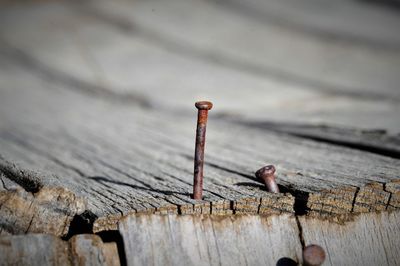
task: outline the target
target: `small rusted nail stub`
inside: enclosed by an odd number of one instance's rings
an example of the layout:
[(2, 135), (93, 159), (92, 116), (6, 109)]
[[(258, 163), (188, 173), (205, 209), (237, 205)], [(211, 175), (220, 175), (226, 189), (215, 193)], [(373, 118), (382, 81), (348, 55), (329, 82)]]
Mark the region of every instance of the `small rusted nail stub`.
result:
[(194, 176), (193, 195), (193, 199), (200, 200), (202, 199), (203, 181), (203, 176), (204, 154), (205, 144), (206, 128), (208, 116), (208, 112), (213, 106), (212, 102), (205, 101), (195, 102), (195, 105), (198, 110), (198, 115), (196, 135), (195, 153), (194, 162)]
[(280, 193), (279, 188), (275, 180), (275, 167), (272, 165), (268, 165), (264, 167), (263, 167), (256, 172), (255, 175), (258, 178), (264, 181), (265, 184), (268, 191), (274, 193)]
[(326, 257), (325, 252), (321, 246), (315, 245), (311, 244), (313, 245), (308, 245), (303, 251), (303, 265), (308, 266), (320, 266), (324, 262)]

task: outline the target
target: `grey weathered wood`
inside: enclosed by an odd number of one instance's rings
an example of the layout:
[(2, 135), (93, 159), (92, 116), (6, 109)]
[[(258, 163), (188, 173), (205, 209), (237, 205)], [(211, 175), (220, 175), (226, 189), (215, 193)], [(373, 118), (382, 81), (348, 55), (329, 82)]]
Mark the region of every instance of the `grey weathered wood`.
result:
[(399, 212), (384, 212), (382, 213), (373, 213), (360, 215), (354, 218), (354, 221), (343, 224), (332, 223), (326, 220), (322, 221), (305, 217), (300, 217), (299, 220), (301, 225), (303, 238), (306, 245), (313, 244), (317, 244), (324, 248), (326, 252), (326, 261), (324, 265), (400, 265), (400, 259), (399, 255), (400, 249), (400, 216)]
[(119, 266), (121, 261), (119, 257), (118, 252), (117, 246), (115, 242), (108, 243), (104, 243), (99, 236), (86, 234), (82, 234), (73, 236), (69, 241), (69, 246), (72, 265), (79, 265), (83, 266), (98, 265)]
[[(170, 2), (167, 6), (158, 1), (119, 2), (94, 2), (83, 6), (70, 2), (48, 3), (33, 7), (8, 8), (0, 11), (2, 43), (1, 48), (7, 57), (27, 69), (34, 75), (66, 85), (69, 89), (81, 91), (89, 95), (127, 103), (156, 106), (170, 111), (183, 110), (190, 111), (193, 102), (200, 97), (212, 99), (217, 107), (216, 113), (270, 121), (337, 125), (357, 127), (366, 129), (381, 128), (396, 133), (400, 131), (397, 87), (389, 84), (398, 84), (398, 53), (394, 51), (388, 52), (383, 48), (378, 52), (356, 46), (315, 40), (308, 35), (296, 34), (272, 25), (272, 31), (262, 23), (256, 22), (206, 1)], [(280, 75), (278, 70), (259, 73), (265, 64), (288, 68), (288, 75)], [(309, 71), (308, 75), (313, 81), (297, 79), (290, 68), (296, 71)], [(191, 17), (180, 16), (175, 12), (190, 13), (186, 8), (198, 10)], [(320, 79), (332, 79), (336, 81), (327, 81), (323, 84), (314, 83)], [(243, 64), (258, 64), (260, 67), (242, 67)], [(199, 16), (195, 21), (208, 21), (212, 26), (193, 21)], [(349, 87), (342, 88), (340, 84), (350, 82)], [(219, 32), (229, 32), (229, 38)], [(336, 73), (325, 73), (325, 68)], [(251, 45), (264, 45), (257, 49)], [(290, 44), (290, 49), (283, 49)], [(350, 70), (341, 66), (347, 65)], [(383, 27), (388, 23), (382, 22)]]
[(0, 249), (1, 265), (69, 265), (68, 252), (68, 244), (55, 236), (51, 235), (31, 234), (32, 235), (10, 236), (0, 236)]
[[(1, 90), (0, 122), (0, 145), (2, 155), (9, 160), (20, 163), (21, 169), (40, 170), (44, 175), (44, 182), (50, 186), (61, 186), (73, 192), (76, 196), (86, 198), (88, 202), (87, 209), (99, 219), (111, 215), (118, 221), (118, 216), (134, 211), (187, 213), (196, 212), (241, 212), (241, 208), (248, 212), (257, 213), (260, 206), (285, 212), (294, 212), (293, 196), (282, 194), (276, 197), (266, 192), (262, 184), (254, 178), (254, 171), (266, 164), (275, 164), (278, 170), (278, 183), (283, 186), (315, 214), (349, 213), (356, 211), (384, 210), (389, 206), (398, 207), (398, 199), (390, 196), (394, 193), (386, 191), (384, 187), (399, 178), (399, 161), (386, 157), (289, 136), (285, 136), (268, 131), (246, 127), (214, 118), (211, 110), (207, 139), (204, 205), (196, 206), (190, 196), (192, 185), (194, 129), (196, 117), (195, 107), (190, 113), (170, 113), (137, 106), (119, 105), (96, 98), (92, 98), (83, 93), (71, 91), (62, 84), (35, 76), (15, 64), (7, 64), (2, 74), (10, 83)], [(97, 231), (115, 227), (115, 221), (110, 223), (101, 219), (95, 227)], [(361, 188), (373, 182), (380, 184), (365, 188)], [(354, 208), (360, 200), (364, 207)], [(373, 200), (365, 199), (365, 195), (371, 196)], [(243, 199), (245, 204), (234, 203)], [(336, 204), (328, 204), (332, 199)]]
[(119, 266), (120, 264), (117, 249), (115, 243), (103, 243), (99, 236), (91, 235), (77, 235), (68, 241), (64, 241), (57, 237), (52, 235), (40, 234), (30, 234), (18, 236), (0, 236), (0, 265), (64, 265), (78, 265), (83, 266), (96, 265)]
[(333, 3), (329, 1), (299, 0), (270, 0), (266, 1), (258, 0), (252, 0), (244, 2), (233, 0), (226, 0), (214, 2), (243, 16), (248, 16), (252, 18), (268, 24), (275, 24), (288, 29), (306, 34), (313, 38), (328, 39), (333, 42), (344, 42), (373, 49), (391, 49), (398, 50), (400, 46), (400, 38), (396, 33), (400, 20), (395, 9), (383, 2), (373, 2), (365, 1), (359, 2), (348, 0), (340, 0)]
[(0, 177), (3, 187), (0, 191), (0, 235), (9, 234), (44, 233), (52, 234), (58, 236), (66, 236), (70, 228), (70, 224), (75, 215), (80, 215), (86, 208), (86, 202), (83, 198), (79, 198), (73, 193), (67, 189), (60, 186), (56, 187), (50, 186), (42, 186), (41, 182), (37, 174), (31, 172), (18, 169), (15, 165), (0, 158), (0, 170), (2, 173)]
[(332, 143), (339, 145), (347, 146), (380, 154), (396, 158), (400, 158), (400, 135), (390, 135), (385, 130), (373, 129), (369, 130), (354, 128), (344, 128), (322, 125), (278, 123), (254, 121), (253, 122), (247, 121), (243, 121), (245, 125), (253, 126), (266, 129), (320, 141)]
[[(234, 67), (242, 70), (276, 79), (293, 84), (301, 84), (314, 89), (368, 97), (385, 97), (390, 94), (398, 100), (399, 95), (397, 90), (399, 57), (398, 50), (388, 50), (386, 46), (371, 50), (353, 43), (349, 43), (333, 38), (317, 38), (300, 30), (295, 30), (276, 24), (258, 20), (256, 15), (243, 16), (240, 12), (234, 12), (227, 7), (231, 2), (225, 2), (221, 6), (210, 1), (186, 1), (176, 0), (164, 5), (161, 1), (113, 2), (106, 1), (94, 2), (90, 7), (89, 13), (97, 10), (97, 16), (117, 26), (124, 26), (125, 30), (130, 28), (133, 34), (144, 35), (144, 37), (158, 43), (167, 49), (211, 60), (217, 61), (227, 67)], [(370, 20), (370, 24), (381, 24), (377, 27), (390, 28), (394, 32), (400, 20), (388, 10), (392, 20)], [(332, 10), (328, 7), (325, 9), (321, 8), (319, 20), (325, 19), (324, 12), (328, 14)], [(268, 3), (257, 6), (259, 12), (268, 12)], [(368, 10), (358, 10), (358, 17), (368, 17)], [(197, 9), (189, 17), (184, 15), (191, 9)], [(398, 45), (398, 39), (391, 42), (392, 46)], [(382, 39), (378, 34), (370, 32), (378, 39)], [(381, 11), (381, 16), (385, 16), (385, 11)], [(344, 3), (334, 3), (339, 6)]]
[(301, 251), (304, 245), (316, 244), (322, 246), (326, 254), (326, 262), (322, 265), (398, 265), (400, 261), (398, 254), (400, 250), (399, 240), (399, 211), (388, 213), (371, 213), (358, 215), (351, 221), (341, 224), (333, 221), (302, 217), (296, 218), (289, 215), (284, 215), (264, 217), (256, 216), (227, 216), (223, 217), (207, 216), (183, 216), (131, 215), (120, 221), (119, 226), (124, 242), (128, 265), (282, 265), (276, 262), (284, 259), (302, 263)]
[(118, 226), (123, 238), (128, 265), (274, 265), (283, 258), (289, 258), (296, 261), (301, 255), (301, 247), (298, 229), (295, 219), (288, 215), (272, 216), (267, 218), (258, 216), (193, 216), (189, 215), (185, 216), (167, 215), (163, 216), (155, 215), (134, 215), (124, 218)]
[[(106, 1), (78, 4), (71, 2), (47, 2), (36, 5), (12, 6), (0, 10), (0, 156), (0, 216), (1, 254), (13, 263), (20, 258), (22, 265), (33, 262), (118, 265), (115, 243), (103, 243), (94, 235), (75, 236), (67, 243), (48, 236), (9, 236), (28, 232), (49, 233), (59, 236), (75, 234), (74, 230), (95, 231), (114, 230), (123, 215), (120, 227), (130, 257), (137, 256), (131, 262), (145, 263), (152, 257), (155, 264), (193, 264), (189, 256), (207, 258), (205, 264), (274, 264), (286, 256), (300, 262), (301, 242), (325, 241), (324, 234), (331, 237), (330, 261), (342, 261), (344, 243), (351, 242), (347, 237), (334, 238), (334, 231), (347, 232), (354, 226), (358, 228), (355, 238), (366, 244), (354, 249), (362, 254), (369, 252), (357, 261), (397, 263), (394, 249), (398, 249), (397, 234), (398, 214), (376, 215), (376, 211), (400, 209), (399, 160), (337, 145), (341, 141), (394, 151), (393, 139), (358, 136), (354, 131), (337, 127), (355, 127), (359, 130), (381, 128), (393, 134), (399, 132), (399, 73), (400, 59), (396, 31), (399, 19), (387, 11), (374, 11), (363, 4), (344, 2), (329, 4), (336, 8), (345, 8), (343, 20), (328, 13), (328, 8), (308, 17), (310, 0), (301, 0), (302, 9), (293, 8), (288, 1), (248, 2), (239, 4), (234, 0), (222, 2), (172, 0), (167, 5), (160, 1)], [(195, 115), (193, 103), (201, 97), (214, 101), (215, 108), (211, 111), (207, 138), (204, 201), (191, 201)], [(253, 174), (259, 167), (271, 163), (277, 166), (281, 194), (268, 194)], [(147, 216), (136, 213), (167, 214), (283, 214), (269, 217)], [(234, 123), (239, 119), (245, 121), (254, 120), (285, 123), (290, 126), (261, 129)], [(353, 213), (371, 213), (343, 226), (314, 219), (324, 217), (342, 224), (354, 218)], [(330, 130), (296, 128), (293, 123), (310, 125), (329, 124)], [(286, 133), (329, 140), (336, 143), (328, 144), (287, 135)], [(188, 234), (200, 242), (193, 250), (186, 244)], [(87, 220), (71, 227), (73, 218)], [(144, 248), (163, 243), (158, 251)], [(336, 24), (314, 23), (327, 18)], [(283, 14), (291, 14), (287, 22), (278, 18)], [(339, 24), (351, 21), (350, 27), (343, 29)], [(299, 214), (308, 216), (297, 223)], [(371, 236), (365, 236), (363, 230), (371, 230)], [(130, 252), (144, 250), (141, 256)]]

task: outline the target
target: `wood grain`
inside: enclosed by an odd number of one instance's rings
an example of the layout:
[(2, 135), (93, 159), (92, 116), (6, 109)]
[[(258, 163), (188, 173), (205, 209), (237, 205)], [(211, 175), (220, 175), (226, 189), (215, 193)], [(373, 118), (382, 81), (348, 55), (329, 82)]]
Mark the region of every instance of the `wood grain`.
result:
[[(396, 134), (400, 131), (398, 120), (400, 113), (398, 102), (398, 52), (384, 48), (371, 50), (359, 45), (315, 39), (308, 35), (272, 24), (258, 22), (212, 2), (202, 1), (172, 1), (167, 5), (157, 1), (139, 1), (135, 2), (119, 1), (98, 1), (79, 6), (71, 2), (62, 2), (40, 5), (36, 8), (11, 8), (2, 10), (1, 16), (2, 52), (8, 59), (26, 69), (34, 75), (63, 84), (68, 89), (117, 103), (144, 105), (169, 111), (190, 112), (192, 107), (191, 103), (199, 99), (212, 99), (217, 107), (214, 111), (219, 114), (267, 121), (350, 127), (366, 129), (384, 129)], [(389, 28), (397, 24), (378, 19), (378, 27)], [(192, 16), (179, 16), (189, 12), (185, 9), (197, 9)]]
[[(0, 190), (0, 235), (7, 234), (46, 233), (58, 236), (66, 236), (70, 228), (70, 224), (75, 216), (83, 213), (86, 208), (86, 202), (83, 198), (79, 198), (73, 193), (67, 189), (62, 187), (44, 186), (41, 185), (37, 174), (30, 171), (25, 171), (18, 169), (15, 165), (0, 158), (0, 168), (2, 172), (0, 176), (3, 186)], [(16, 183), (17, 181), (21, 186)]]
[(321, 221), (304, 217), (299, 218), (302, 230), (302, 234), (306, 245), (313, 244), (317, 244), (323, 247), (326, 252), (327, 257), (324, 265), (399, 265), (400, 261), (398, 254), (400, 250), (399, 234), (400, 230), (400, 219), (399, 212), (385, 212), (381, 213), (374, 213), (357, 216), (354, 221), (341, 225), (325, 221)]
[(306, 138), (329, 143), (345, 146), (396, 158), (400, 158), (400, 135), (391, 135), (385, 130), (350, 128), (335, 127), (324, 125), (286, 123), (254, 121), (238, 121), (246, 125), (257, 127)]
[[(274, 265), (284, 257), (295, 259), (301, 256), (301, 247), (296, 222), (294, 218), (287, 215), (273, 216), (267, 219), (256, 216), (178, 216), (170, 215), (166, 216), (150, 215), (133, 215), (124, 219), (119, 225), (119, 229), (123, 237), (127, 258), (128, 265)], [(274, 230), (277, 226), (281, 230)]]
[[(364, 1), (317, 2), (310, 0), (226, 1), (129, 1), (87, 1), (83, 3), (53, 1), (24, 5), (10, 5), (0, 10), (0, 255), (0, 264), (83, 265), (156, 264), (201, 265), (205, 264), (248, 265), (284, 265), (301, 262), (301, 251), (307, 243), (321, 244), (329, 254), (326, 264), (379, 265), (397, 265), (400, 197), (399, 122), (400, 40), (397, 33), (400, 20), (392, 10), (374, 7)], [(204, 200), (191, 200), (196, 109), (192, 105), (199, 99), (213, 100), (215, 108), (210, 112), (207, 134)], [(267, 164), (275, 164), (281, 194), (268, 193), (261, 182), (254, 177), (254, 171)]]
[[(18, 162), (22, 169), (40, 170), (43, 174), (42, 183), (54, 186), (61, 185), (79, 197), (86, 198), (88, 202), (87, 210), (98, 218), (110, 216), (114, 218), (132, 212), (213, 213), (221, 211), (230, 213), (241, 212), (295, 212), (307, 212), (336, 214), (385, 209), (389, 206), (398, 206), (396, 202), (391, 203), (391, 192), (385, 191), (385, 185), (398, 180), (399, 161), (388, 157), (285, 135), (264, 129), (252, 128), (215, 118), (211, 111), (207, 137), (204, 202), (196, 202), (191, 199), (194, 143), (195, 107), (191, 113), (172, 113), (136, 106), (118, 105), (63, 88), (62, 84), (49, 80), (44, 80), (10, 63), (4, 76), (18, 76), (21, 84), (37, 88), (33, 90), (13, 82), (1, 92), (1, 105), (0, 144), (2, 156), (14, 162)], [(285, 194), (271, 196), (254, 176), (254, 171), (266, 164), (273, 164), (278, 168), (277, 179)], [(356, 194), (366, 186), (375, 187), (368, 193), (377, 200), (365, 200), (364, 193)], [(110, 221), (104, 221), (95, 226), (96, 230), (109, 229)], [(354, 208), (359, 199), (363, 208)], [(8, 174), (7, 178), (18, 182), (12, 175)], [(14, 108), (22, 111), (13, 113)]]
[(326, 262), (322, 265), (398, 265), (400, 261), (398, 255), (400, 248), (398, 239), (399, 229), (399, 211), (388, 213), (371, 213), (358, 215), (351, 221), (341, 224), (335, 222), (302, 216), (297, 218), (290, 215), (284, 215), (264, 217), (248, 215), (244, 216), (186, 216), (166, 215), (162, 216), (154, 215), (131, 215), (125, 218), (120, 222), (119, 226), (124, 242), (128, 265), (283, 265), (302, 263), (301, 251), (305, 245), (316, 244), (322, 246), (326, 254)]
[(117, 249), (115, 243), (103, 243), (100, 237), (93, 235), (79, 235), (75, 236), (67, 242), (60, 239), (53, 235), (37, 234), (29, 234), (17, 236), (0, 236), (0, 256), (1, 260), (0, 265), (64, 265), (78, 265), (83, 266), (96, 265), (119, 266), (120, 264)]
[[(319, 38), (304, 31), (283, 26), (273, 20), (274, 16), (279, 18), (279, 13), (272, 16), (269, 7), (274, 3), (258, 4), (260, 12), (264, 12), (263, 16), (274, 21), (259, 21), (256, 11), (245, 16), (242, 14), (251, 3), (243, 4), (234, 13), (231, 7), (237, 1), (224, 1), (220, 4), (210, 1), (187, 1), (175, 0), (165, 5), (158, 1), (138, 1), (133, 3), (128, 1), (114, 2), (104, 1), (91, 5), (89, 11), (116, 26), (124, 25), (126, 31), (132, 28), (132, 33), (140, 35), (169, 49), (191, 56), (213, 59), (226, 67), (231, 67), (290, 83), (303, 84), (309, 88), (343, 93), (377, 97), (390, 94), (397, 97), (398, 70), (389, 66), (397, 67), (399, 63), (398, 51), (388, 48), (384, 45), (376, 47), (372, 52), (358, 43), (344, 42), (339, 38)], [(370, 20), (370, 24), (377, 24), (392, 34), (400, 22), (398, 17), (388, 12), (392, 20)], [(327, 4), (324, 9), (319, 10), (319, 15), (326, 19), (331, 9)], [(193, 8), (197, 9), (189, 19), (182, 14)], [(358, 10), (358, 18), (368, 15), (368, 9)], [(395, 48), (399, 40), (394, 37), (388, 43)], [(384, 39), (375, 31), (370, 31), (369, 35), (376, 35), (375, 39)], [(337, 7), (341, 5), (352, 5), (343, 1)], [(356, 35), (357, 29), (353, 28), (352, 36)], [(337, 15), (337, 21), (344, 23)], [(353, 21), (350, 25), (362, 23)], [(289, 11), (288, 7), (282, 13)], [(346, 37), (343, 33), (337, 35)], [(382, 17), (386, 13), (380, 12)], [(347, 74), (351, 68), (351, 75)], [(384, 75), (386, 80), (381, 80)]]

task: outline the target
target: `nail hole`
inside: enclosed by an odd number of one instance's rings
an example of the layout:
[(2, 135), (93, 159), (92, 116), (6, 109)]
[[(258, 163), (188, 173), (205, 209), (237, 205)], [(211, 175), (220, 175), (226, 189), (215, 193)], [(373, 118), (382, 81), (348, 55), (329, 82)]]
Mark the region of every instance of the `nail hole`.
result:
[[(195, 199), (194, 198), (194, 194), (190, 193), (192, 194), (189, 194), (190, 199), (197, 200)], [(204, 195), (201, 199), (198, 200), (204, 200), (205, 199)]]
[(279, 259), (277, 262), (276, 266), (294, 266), (298, 265), (298, 263), (292, 259), (287, 257), (282, 257), (284, 258)]

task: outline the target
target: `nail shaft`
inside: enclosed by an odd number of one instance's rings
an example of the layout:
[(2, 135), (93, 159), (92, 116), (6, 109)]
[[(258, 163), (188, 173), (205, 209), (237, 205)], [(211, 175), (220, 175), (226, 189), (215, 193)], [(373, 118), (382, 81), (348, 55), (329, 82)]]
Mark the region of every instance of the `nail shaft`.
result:
[(279, 188), (276, 182), (275, 181), (275, 180), (270, 179), (266, 179), (264, 182), (269, 192), (276, 193), (280, 193)]
[(194, 160), (194, 178), (193, 195), (193, 199), (198, 200), (202, 200), (203, 180), (203, 174), (204, 156), (205, 144), (206, 132), (206, 128), (208, 116), (208, 112), (212, 107), (212, 102), (196, 102), (195, 106), (198, 110), (198, 115), (196, 135), (195, 153)]

